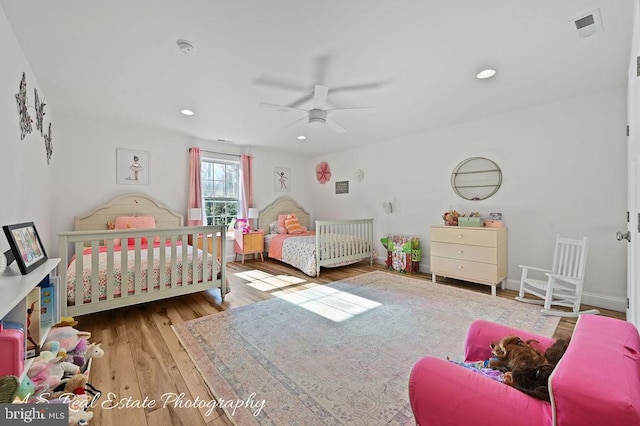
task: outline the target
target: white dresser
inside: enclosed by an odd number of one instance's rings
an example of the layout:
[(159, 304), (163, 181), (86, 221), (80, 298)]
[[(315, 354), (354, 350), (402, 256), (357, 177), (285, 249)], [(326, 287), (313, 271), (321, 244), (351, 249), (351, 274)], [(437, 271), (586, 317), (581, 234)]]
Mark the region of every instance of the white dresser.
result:
[(430, 257), (432, 279), (435, 284), (437, 275), (483, 284), (491, 285), (491, 294), (495, 297), (497, 284), (501, 282), (504, 289), (504, 281), (507, 276), (507, 228), (466, 227), (446, 226), (431, 226)]

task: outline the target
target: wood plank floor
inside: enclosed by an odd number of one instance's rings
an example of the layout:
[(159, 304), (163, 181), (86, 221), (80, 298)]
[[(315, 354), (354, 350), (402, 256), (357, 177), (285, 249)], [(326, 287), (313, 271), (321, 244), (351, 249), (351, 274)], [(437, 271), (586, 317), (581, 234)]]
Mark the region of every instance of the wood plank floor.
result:
[[(246, 280), (236, 275), (256, 270), (275, 275), (287, 275), (319, 283), (328, 283), (366, 272), (385, 269), (384, 265), (372, 265), (361, 263), (346, 267), (323, 270), (320, 278), (310, 278), (299, 271), (276, 261), (265, 258), (264, 262), (249, 260), (243, 264), (236, 262), (228, 264), (228, 275), (231, 291), (222, 303), (218, 290), (173, 298), (166, 300), (79, 317), (77, 328), (92, 332), (92, 341), (101, 341), (106, 356), (93, 362), (89, 381), (104, 394), (95, 404), (93, 424), (104, 426), (173, 425), (229, 425), (234, 423), (218, 408), (207, 415), (208, 407), (184, 408), (176, 399), (182, 403), (200, 400), (210, 401), (214, 399), (203, 380), (172, 330), (171, 325), (271, 298), (269, 292), (259, 291), (245, 284)], [(575, 325), (575, 319), (562, 318), (555, 334), (555, 338), (570, 336)], [(446, 280), (447, 284), (490, 294), (489, 287), (485, 286)], [(624, 313), (600, 309), (603, 315), (624, 319)], [(517, 293), (510, 290), (498, 290), (498, 297), (513, 298)], [(412, 276), (420, 279), (431, 280), (431, 275), (420, 273)], [(163, 406), (167, 398), (175, 398)], [(292, 285), (288, 290), (295, 291), (296, 285)]]

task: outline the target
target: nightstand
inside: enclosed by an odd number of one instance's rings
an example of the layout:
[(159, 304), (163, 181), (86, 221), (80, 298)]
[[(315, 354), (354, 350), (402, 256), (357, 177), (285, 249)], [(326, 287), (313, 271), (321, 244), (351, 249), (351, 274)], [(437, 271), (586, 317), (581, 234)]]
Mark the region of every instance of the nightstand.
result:
[(263, 255), (264, 247), (264, 232), (261, 230), (252, 231), (247, 233), (243, 233), (242, 230), (235, 230), (234, 235), (234, 242), (235, 258), (237, 261), (237, 255), (242, 254), (242, 263), (244, 263), (244, 256), (248, 254), (259, 254), (262, 261), (264, 261)]
[[(214, 237), (212, 235), (208, 235), (208, 245), (207, 249), (208, 253), (213, 253), (213, 243)], [(217, 236), (215, 239), (217, 242), (217, 252), (216, 250), (218, 261), (221, 257), (221, 237)], [(197, 246), (199, 249), (203, 249), (203, 237), (201, 233), (197, 239)], [(188, 244), (193, 245), (192, 239), (192, 235), (188, 235)]]

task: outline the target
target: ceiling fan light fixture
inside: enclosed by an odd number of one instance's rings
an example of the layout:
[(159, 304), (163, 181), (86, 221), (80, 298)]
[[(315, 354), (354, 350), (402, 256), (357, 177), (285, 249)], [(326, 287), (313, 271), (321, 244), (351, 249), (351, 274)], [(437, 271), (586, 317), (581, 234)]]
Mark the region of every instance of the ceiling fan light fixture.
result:
[(191, 116), (195, 114), (194, 113), (192, 110), (188, 109), (183, 109), (179, 111), (181, 112), (180, 113), (187, 116)]
[(305, 140), (306, 138), (306, 136), (302, 135), (297, 136), (297, 139), (300, 140)]
[(319, 109), (313, 109), (309, 111), (308, 118), (308, 122), (310, 127), (315, 128), (323, 128), (326, 124), (326, 119), (327, 115), (326, 111)]
[(497, 72), (495, 69), (487, 68), (489, 69), (485, 69), (479, 72), (476, 76), (479, 79), (487, 79), (493, 77), (496, 73)]

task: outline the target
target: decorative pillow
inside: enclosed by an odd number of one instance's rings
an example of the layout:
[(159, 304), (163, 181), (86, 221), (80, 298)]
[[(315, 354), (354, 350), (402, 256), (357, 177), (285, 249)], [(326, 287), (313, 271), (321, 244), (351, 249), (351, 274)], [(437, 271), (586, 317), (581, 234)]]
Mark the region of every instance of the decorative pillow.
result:
[(278, 216), (277, 227), (277, 232), (280, 234), (287, 234), (287, 230), (285, 226), (285, 221), (288, 215), (280, 215)]
[(291, 214), (286, 217), (285, 222), (285, 227), (287, 231), (287, 233), (292, 234), (299, 234), (303, 233), (303, 229), (299, 223), (297, 216), (295, 214)]
[[(115, 230), (126, 229), (145, 229), (156, 228), (156, 222), (154, 217), (150, 216), (122, 216), (116, 218), (115, 225)], [(128, 245), (133, 245), (135, 242), (135, 238), (128, 238)], [(120, 239), (114, 239), (114, 246), (122, 245)], [(146, 237), (141, 237), (141, 244), (147, 244), (148, 241)], [(159, 237), (155, 237), (153, 242), (159, 242)]]
[(270, 223), (269, 228), (269, 233), (272, 234), (277, 234), (278, 232), (278, 228), (277, 221), (273, 221), (275, 222)]

